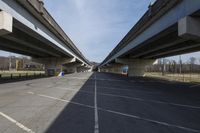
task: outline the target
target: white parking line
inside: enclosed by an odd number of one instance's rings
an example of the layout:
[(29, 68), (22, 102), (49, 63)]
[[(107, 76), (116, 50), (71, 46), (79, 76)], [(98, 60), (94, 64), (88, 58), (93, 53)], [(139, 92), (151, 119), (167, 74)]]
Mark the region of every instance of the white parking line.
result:
[(87, 80), (96, 80), (109, 81), (122, 82), (129, 82), (125, 80), (109, 79), (97, 78), (99, 79), (92, 78), (88, 78), (90, 79), (86, 78), (74, 77), (68, 77), (66, 78), (74, 79)]
[(98, 113), (97, 100), (97, 84), (96, 86), (97, 82), (96, 79), (96, 75), (95, 73), (95, 78), (94, 83), (95, 81), (95, 85), (94, 89), (95, 87), (94, 94), (94, 101), (95, 115), (95, 122), (94, 133), (99, 133), (99, 126), (98, 117)]
[(133, 115), (123, 113), (115, 111), (105, 109), (99, 108), (99, 110), (106, 112), (110, 112), (111, 113), (120, 115), (128, 117), (133, 118), (140, 120), (142, 120), (153, 123), (158, 124), (165, 126), (176, 128), (192, 132), (196, 133), (200, 133), (200, 130), (193, 129), (191, 128), (185, 127), (178, 125), (171, 124), (164, 122), (154, 120), (141, 117)]
[(190, 86), (190, 88), (200, 87), (200, 84), (198, 84)]
[[(98, 107), (97, 109), (101, 111), (107, 112), (110, 113), (119, 115), (132, 118), (140, 120), (145, 121), (152, 123), (161, 125), (169, 127), (176, 128), (192, 132), (196, 133), (200, 133), (200, 130), (198, 130), (182, 126), (168, 123), (166, 122), (159, 121), (151, 119), (149, 119), (138, 116), (124, 113), (115, 111), (102, 108)], [(50, 96), (39, 94), (35, 94), (38, 96), (47, 98), (56, 100), (69, 103), (74, 104), (80, 106), (81, 106), (89, 108), (94, 109), (96, 108), (92, 106), (79, 103), (70, 101), (63, 99), (57, 98)]]
[(28, 133), (36, 133), (34, 132), (30, 129), (25, 126), (12, 118), (11, 117), (7, 115), (2, 112), (0, 112), (0, 115), (8, 120), (13, 123), (18, 127), (27, 132)]
[[(110, 94), (106, 93), (102, 93), (98, 92), (97, 95), (100, 95), (114, 97), (123, 98), (133, 100), (144, 102), (156, 103), (160, 104), (164, 104), (169, 105), (182, 107), (196, 109), (200, 109), (200, 107), (198, 106), (189, 105), (176, 103), (170, 102), (166, 102), (154, 100), (140, 98), (132, 97), (121, 95)], [(93, 92), (89, 91), (80, 90), (72, 89), (67, 89), (57, 88), (59, 89), (68, 91), (66, 90), (69, 90), (79, 92), (81, 93), (94, 94)]]
[(117, 95), (102, 93), (97, 93), (100, 95), (108, 96), (115, 97), (119, 97), (128, 99), (140, 101), (145, 102), (157, 103), (162, 104), (170, 105), (182, 107), (191, 108), (196, 109), (200, 109), (200, 107), (199, 106), (195, 106), (182, 104), (175, 103), (169, 102), (165, 102), (153, 100), (138, 98), (131, 97), (125, 96)]
[[(140, 90), (128, 89), (123, 89), (111, 87), (104, 87), (100, 86), (99, 88), (103, 88), (113, 90), (117, 90), (126, 91), (139, 92), (147, 93), (152, 94), (160, 94), (162, 92), (153, 92)], [(132, 86), (132, 88), (133, 88), (133, 87)]]

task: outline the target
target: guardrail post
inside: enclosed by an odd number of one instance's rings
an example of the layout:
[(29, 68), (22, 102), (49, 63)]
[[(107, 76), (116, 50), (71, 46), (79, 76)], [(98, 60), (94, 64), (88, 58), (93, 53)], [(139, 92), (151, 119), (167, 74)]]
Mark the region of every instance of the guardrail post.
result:
[(12, 73), (10, 78), (13, 79), (13, 75)]
[(21, 74), (19, 74), (19, 78), (21, 78)]
[(26, 73), (26, 78), (28, 78), (28, 73)]

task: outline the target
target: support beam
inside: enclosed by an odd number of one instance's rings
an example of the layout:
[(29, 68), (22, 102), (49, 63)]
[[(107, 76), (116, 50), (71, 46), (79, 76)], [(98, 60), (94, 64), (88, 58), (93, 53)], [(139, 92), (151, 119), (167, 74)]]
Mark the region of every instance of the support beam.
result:
[(200, 35), (200, 18), (196, 17), (193, 17), (187, 16), (178, 21), (178, 35), (183, 38), (190, 39), (198, 39), (199, 41)]
[(13, 28), (13, 17), (9, 14), (4, 11), (0, 11), (0, 36), (11, 33)]
[(115, 62), (120, 63), (127, 65), (128, 65), (128, 76), (131, 77), (144, 77), (145, 75), (145, 67), (148, 65), (150, 65), (154, 63), (156, 61), (153, 59), (116, 59)]

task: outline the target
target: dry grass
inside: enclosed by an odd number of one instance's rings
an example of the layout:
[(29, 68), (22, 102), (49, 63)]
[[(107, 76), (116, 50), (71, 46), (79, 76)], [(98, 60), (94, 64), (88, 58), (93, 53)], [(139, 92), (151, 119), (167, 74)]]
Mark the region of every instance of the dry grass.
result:
[(146, 76), (149, 77), (159, 78), (172, 81), (176, 81), (187, 82), (198, 82), (199, 84), (200, 80), (200, 73), (183, 74), (168, 74), (168, 73), (163, 76), (162, 73), (154, 72), (150, 72), (146, 73)]
[(21, 75), (22, 76), (27, 76), (38, 75), (46, 73), (43, 71), (0, 71), (1, 78), (2, 77), (11, 77), (11, 73), (13, 77), (16, 77)]

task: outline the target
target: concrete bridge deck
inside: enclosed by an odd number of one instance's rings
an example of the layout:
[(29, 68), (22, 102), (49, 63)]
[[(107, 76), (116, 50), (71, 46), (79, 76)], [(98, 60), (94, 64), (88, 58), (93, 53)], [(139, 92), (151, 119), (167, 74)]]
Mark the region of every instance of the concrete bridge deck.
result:
[(65, 133), (63, 132), (75, 133), (137, 133), (199, 133), (200, 129), (199, 125), (200, 121), (200, 105), (199, 88), (200, 86), (192, 84), (186, 84), (175, 82), (169, 82), (152, 79), (126, 77), (115, 74), (103, 73), (78, 73), (67, 75), (63, 78), (59, 77), (55, 77), (25, 81), (0, 85), (0, 132), (3, 133), (55, 133)]

